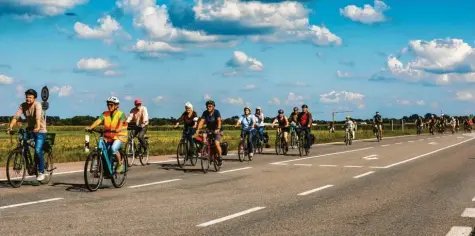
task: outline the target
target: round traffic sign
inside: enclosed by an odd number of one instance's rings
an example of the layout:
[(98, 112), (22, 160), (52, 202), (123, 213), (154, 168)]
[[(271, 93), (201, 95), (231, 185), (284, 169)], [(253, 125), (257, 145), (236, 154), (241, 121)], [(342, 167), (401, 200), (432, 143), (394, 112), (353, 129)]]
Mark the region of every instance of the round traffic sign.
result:
[(49, 106), (49, 103), (46, 101), (42, 102), (41, 106), (42, 104), (42, 108), (44, 111), (48, 110)]
[(48, 100), (49, 96), (49, 88), (48, 90), (47, 86), (44, 86), (41, 91), (41, 97), (44, 102), (46, 102)]

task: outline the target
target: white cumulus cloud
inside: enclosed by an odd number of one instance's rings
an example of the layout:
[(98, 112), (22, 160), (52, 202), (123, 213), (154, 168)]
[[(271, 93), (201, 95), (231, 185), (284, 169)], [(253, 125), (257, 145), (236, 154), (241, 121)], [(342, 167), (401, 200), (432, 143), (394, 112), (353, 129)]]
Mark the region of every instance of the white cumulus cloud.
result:
[(248, 84), (250, 85), (246, 85), (244, 88), (244, 90), (252, 90), (256, 89), (256, 85), (254, 84)]
[(343, 72), (339, 70), (337, 70), (336, 73), (338, 78), (346, 78), (350, 77), (350, 74), (347, 72)]
[(76, 66), (76, 69), (83, 71), (90, 71), (105, 70), (110, 68), (113, 67), (113, 64), (108, 61), (108, 60), (100, 58), (89, 58), (87, 59), (82, 59), (79, 61), (78, 62)]
[(154, 103), (158, 104), (162, 102), (165, 98), (162, 96), (158, 96), (153, 99)]
[(13, 78), (2, 74), (0, 74), (0, 84), (12, 84), (13, 82)]
[(280, 105), (281, 103), (279, 98), (275, 97), (271, 99), (268, 103), (268, 104), (275, 105)]
[(412, 103), (408, 100), (397, 100), (396, 102), (401, 105), (409, 105)]
[(295, 93), (291, 92), (290, 92), (287, 97), (287, 98), (284, 102), (285, 104), (290, 105), (296, 106), (305, 104), (304, 103), (304, 97), (300, 95), (296, 95)]
[(359, 7), (355, 5), (349, 5), (342, 9), (340, 9), (340, 14), (354, 21), (359, 22), (365, 24), (371, 24), (379, 22), (383, 22), (386, 21), (386, 16), (385, 18), (384, 12), (390, 8), (384, 2), (379, 0), (374, 0), (374, 7), (366, 3), (363, 7)]
[(239, 51), (234, 51), (234, 55), (233, 56), (226, 64), (228, 66), (237, 69), (244, 69), (252, 71), (262, 71), (264, 67), (262, 62), (261, 62), (254, 58), (250, 57), (243, 52)]
[(460, 91), (462, 92), (457, 92), (456, 94), (456, 98), (457, 100), (466, 101), (470, 101), (474, 99), (474, 97), (472, 93), (470, 92), (464, 91)]
[(226, 103), (234, 105), (243, 105), (245, 104), (244, 100), (240, 97), (236, 98), (231, 97), (224, 99), (223, 102)]
[(123, 72), (111, 70), (108, 70), (104, 71), (104, 76), (108, 76), (110, 77), (115, 76), (119, 76), (124, 74)]
[(68, 85), (64, 86), (60, 86), (62, 87), (55, 86), (50, 89), (50, 92), (53, 94), (57, 93), (59, 97), (65, 97), (69, 96), (73, 94), (73, 90), (72, 86)]
[(97, 20), (100, 26), (93, 28), (83, 23), (79, 22), (75, 22), (74, 29), (76, 34), (79, 38), (92, 39), (102, 39), (108, 42), (112, 41), (112, 37), (116, 35), (120, 32), (124, 33), (119, 23), (113, 18), (109, 14)]
[(414, 103), (420, 106), (424, 106), (425, 105), (425, 101), (423, 100), (419, 100)]
[(7, 10), (10, 10), (13, 14), (18, 15), (27, 20), (31, 20), (35, 18), (47, 16), (54, 16), (64, 14), (66, 10), (74, 8), (75, 6), (83, 4), (88, 2), (88, 0), (0, 0), (0, 7), (5, 6)]
[(365, 95), (353, 92), (343, 91), (338, 91), (332, 90), (331, 92), (323, 94), (320, 95), (320, 101), (323, 103), (332, 103), (336, 104), (344, 102), (354, 104), (359, 108), (362, 109), (365, 107), (364, 102)]

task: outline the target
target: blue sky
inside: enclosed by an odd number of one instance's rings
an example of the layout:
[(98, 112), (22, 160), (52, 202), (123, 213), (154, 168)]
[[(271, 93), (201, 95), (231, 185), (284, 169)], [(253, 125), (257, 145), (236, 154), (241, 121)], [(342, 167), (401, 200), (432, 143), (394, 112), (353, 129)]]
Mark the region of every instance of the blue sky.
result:
[(274, 115), (280, 107), (289, 112), (292, 107), (307, 103), (317, 119), (330, 119), (332, 110), (353, 110), (352, 117), (369, 118), (378, 109), (384, 116), (397, 117), (414, 113), (441, 112), (456, 115), (473, 113), (472, 107), (475, 100), (475, 20), (473, 16), (474, 2), (470, 0), (448, 1), (388, 1), (352, 0), (345, 1), (325, 0), (288, 1), (270, 0), (253, 1), (181, 0), (172, 1), (138, 0), (65, 0), (55, 4), (50, 1), (4, 0), (0, 2), (0, 102), (0, 115), (12, 115), (23, 98), (24, 89), (35, 88), (38, 92), (44, 84), (51, 90), (49, 115), (68, 117), (76, 115), (99, 115), (105, 108), (105, 99), (112, 94), (121, 98), (121, 110), (129, 111), (136, 97), (143, 99), (153, 117), (176, 117), (183, 111), (184, 103), (190, 100), (199, 112), (203, 111), (205, 99), (210, 98), (216, 101), (218, 110), (226, 117), (239, 114), (247, 103), (253, 108), (261, 106), (266, 116)]

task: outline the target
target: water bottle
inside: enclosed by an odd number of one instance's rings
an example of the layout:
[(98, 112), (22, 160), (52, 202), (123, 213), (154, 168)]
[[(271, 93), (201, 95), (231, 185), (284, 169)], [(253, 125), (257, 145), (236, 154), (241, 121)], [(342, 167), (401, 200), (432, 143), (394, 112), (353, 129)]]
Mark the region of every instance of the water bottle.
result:
[(85, 152), (88, 153), (89, 153), (89, 135), (85, 135)]

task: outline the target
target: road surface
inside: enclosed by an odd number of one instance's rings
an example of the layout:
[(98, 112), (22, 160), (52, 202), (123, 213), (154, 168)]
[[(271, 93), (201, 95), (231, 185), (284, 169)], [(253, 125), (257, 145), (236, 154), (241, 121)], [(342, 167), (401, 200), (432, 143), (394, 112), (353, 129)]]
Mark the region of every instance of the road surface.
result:
[(349, 146), (342, 144), (314, 145), (309, 156), (299, 157), (296, 150), (290, 150), (288, 156), (276, 155), (269, 149), (265, 154), (255, 156), (253, 162), (239, 162), (236, 155), (227, 156), (220, 172), (201, 173), (200, 166), (188, 166), (185, 171), (177, 167), (175, 162), (154, 163), (147, 166), (135, 166), (130, 170), (126, 185), (120, 189), (114, 189), (109, 180), (104, 180), (104, 188), (92, 193), (84, 189), (83, 173), (77, 172), (54, 175), (50, 185), (37, 187), (26, 185), (14, 190), (4, 181), (0, 181), (0, 235), (135, 235), (351, 235), (469, 235), (475, 225), (475, 135), (458, 133), (454, 135), (412, 136), (384, 139), (379, 143), (374, 140), (358, 141)]

